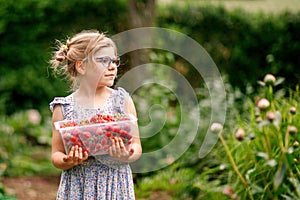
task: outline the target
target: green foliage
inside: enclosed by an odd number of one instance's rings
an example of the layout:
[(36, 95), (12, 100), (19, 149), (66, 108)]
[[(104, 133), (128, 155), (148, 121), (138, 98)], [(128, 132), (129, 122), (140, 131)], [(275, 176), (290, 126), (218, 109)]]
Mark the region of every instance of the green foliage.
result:
[(0, 142), (0, 163), (6, 166), (3, 174), (10, 176), (28, 175), (48, 173), (55, 173), (56, 171), (51, 165), (51, 151), (50, 147), (51, 141), (51, 118), (44, 119), (43, 120), (37, 110), (29, 110), (27, 111), (22, 111), (6, 117), (2, 116), (0, 119), (1, 123), (0, 130), (2, 136)]
[(227, 165), (226, 173), (228, 174), (228, 183), (233, 188), (233, 192), (237, 193), (242, 199), (300, 199), (299, 181), (300, 175), (298, 160), (300, 155), (299, 142), (300, 138), (298, 133), (300, 116), (298, 112), (300, 95), (298, 86), (295, 90), (289, 90), (289, 97), (285, 98), (282, 90), (275, 90), (282, 81), (278, 78), (277, 82), (259, 82), (263, 88), (258, 95), (256, 101), (252, 99), (245, 99), (245, 109), (239, 111), (236, 123), (231, 125), (221, 133), (219, 133), (219, 137), (226, 152), (228, 160), (222, 159), (222, 163)]
[(47, 107), (52, 98), (57, 95), (65, 95), (69, 87), (68, 83), (59, 80), (52, 76), (48, 62), (52, 51), (55, 45), (55, 39), (66, 40), (66, 36), (76, 33), (84, 29), (97, 29), (112, 34), (125, 29), (127, 23), (124, 21), (126, 13), (126, 5), (124, 1), (110, 0), (104, 0), (98, 1), (94, 0), (84, 1), (79, 0), (69, 1), (47, 0), (30, 0), (12, 1), (0, 0), (0, 36), (1, 40), (0, 55), (1, 62), (0, 67), (0, 103), (0, 113), (5, 114), (11, 114), (19, 110), (24, 110), (32, 108), (42, 110)]
[[(202, 45), (210, 55), (222, 73), (229, 74), (228, 79), (233, 86), (244, 90), (248, 84), (253, 85), (257, 80), (267, 73), (277, 74), (286, 77), (288, 81), (285, 83), (288, 87), (298, 83), (300, 71), (299, 70), (300, 61), (298, 56), (295, 55), (300, 51), (299, 36), (299, 25), (300, 21), (299, 14), (284, 13), (280, 13), (276, 15), (264, 14), (257, 14), (249, 13), (244, 10), (229, 11), (224, 8), (220, 7), (189, 5), (181, 6), (174, 4), (160, 9), (157, 22), (158, 26), (174, 29), (190, 36)], [(198, 77), (194, 76), (190, 82), (199, 83)]]

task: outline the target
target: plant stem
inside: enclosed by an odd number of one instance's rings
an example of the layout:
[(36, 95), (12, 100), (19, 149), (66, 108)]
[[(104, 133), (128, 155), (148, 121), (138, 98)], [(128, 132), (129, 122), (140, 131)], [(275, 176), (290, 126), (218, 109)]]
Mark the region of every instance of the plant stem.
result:
[(265, 148), (269, 158), (273, 157), (272, 156), (271, 150), (271, 146), (269, 138), (270, 138), (270, 129), (268, 128), (263, 127), (263, 141), (265, 145), (263, 145)]
[(234, 160), (234, 158), (233, 158), (229, 148), (227, 145), (227, 144), (224, 138), (221, 133), (221, 131), (218, 135), (218, 136), (220, 139), (225, 149), (226, 153), (228, 156), (231, 164), (233, 168), (233, 169), (242, 183), (246, 188), (248, 192), (251, 199), (252, 200), (254, 200), (252, 195), (249, 189), (249, 185), (248, 184), (244, 178), (241, 174)]

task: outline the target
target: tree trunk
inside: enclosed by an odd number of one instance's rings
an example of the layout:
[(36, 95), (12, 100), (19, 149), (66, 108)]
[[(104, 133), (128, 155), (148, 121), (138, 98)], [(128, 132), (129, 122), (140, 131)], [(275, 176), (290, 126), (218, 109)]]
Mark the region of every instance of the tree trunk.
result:
[[(150, 27), (155, 25), (156, 10), (155, 7), (155, 0), (128, 0), (129, 19), (130, 21), (129, 22), (130, 28)], [(131, 66), (130, 68), (141, 65), (141, 64), (150, 62), (149, 61), (149, 50), (145, 49), (141, 50), (137, 50), (130, 53)]]

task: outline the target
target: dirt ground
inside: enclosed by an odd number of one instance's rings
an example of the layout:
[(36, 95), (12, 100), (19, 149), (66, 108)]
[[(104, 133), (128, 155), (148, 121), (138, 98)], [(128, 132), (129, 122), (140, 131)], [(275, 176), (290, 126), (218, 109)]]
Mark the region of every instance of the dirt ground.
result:
[[(5, 190), (6, 194), (14, 196), (19, 200), (55, 200), (55, 198), (58, 187), (60, 176), (37, 176), (35, 177), (29, 177), (3, 178), (2, 180)], [(156, 199), (164, 200), (168, 200), (172, 198), (165, 192), (162, 191), (152, 192), (151, 197), (145, 199), (137, 198), (137, 200), (158, 200)]]
[(59, 182), (59, 176), (39, 176), (35, 177), (27, 177), (7, 178), (3, 178), (2, 182), (4, 186), (6, 194), (14, 196), (19, 200), (53, 200), (55, 199), (56, 194)]

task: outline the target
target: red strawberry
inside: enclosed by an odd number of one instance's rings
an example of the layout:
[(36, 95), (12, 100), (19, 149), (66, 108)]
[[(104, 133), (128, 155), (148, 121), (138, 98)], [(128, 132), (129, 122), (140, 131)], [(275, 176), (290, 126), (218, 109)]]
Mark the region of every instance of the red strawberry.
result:
[(97, 151), (101, 150), (102, 146), (99, 144), (98, 143), (95, 147), (96, 151)]
[(109, 131), (105, 133), (106, 137), (110, 138), (112, 134), (111, 135), (111, 131), (110, 133)]
[(103, 134), (103, 129), (104, 128), (101, 127), (97, 128), (96, 133), (96, 134), (100, 135)]
[(84, 148), (86, 147), (82, 148), (82, 151), (83, 153), (86, 152), (89, 154), (90, 152), (89, 148)]
[(60, 127), (62, 128), (69, 127), (73, 127), (78, 125), (76, 122), (70, 121), (68, 122), (67, 122), (61, 125)]
[(102, 138), (101, 140), (101, 144), (104, 145), (108, 144), (107, 143), (107, 139), (106, 138)]
[(82, 133), (84, 134), (83, 135), (85, 139), (89, 139), (91, 137), (91, 133), (87, 131)]
[(115, 132), (119, 132), (120, 130), (120, 126), (116, 125), (112, 126), (112, 131)]
[(76, 136), (72, 135), (71, 137), (71, 141), (74, 143), (76, 143), (78, 139)]
[(110, 131), (113, 129), (111, 125), (108, 125), (104, 127), (105, 130)]
[(104, 151), (108, 151), (109, 147), (109, 145), (104, 145), (103, 148)]

